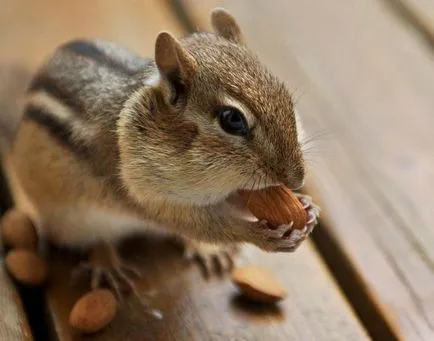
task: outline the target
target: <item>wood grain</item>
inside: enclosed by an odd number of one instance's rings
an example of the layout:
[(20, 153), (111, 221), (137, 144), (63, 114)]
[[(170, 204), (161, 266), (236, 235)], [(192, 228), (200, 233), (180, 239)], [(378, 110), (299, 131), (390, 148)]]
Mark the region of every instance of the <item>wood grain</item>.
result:
[(434, 47), (434, 3), (430, 0), (382, 0), (387, 4), (402, 18), (415, 28), (433, 49)]
[[(33, 337), (29, 325), (20, 297), (10, 278), (5, 269), (3, 257), (4, 251), (2, 242), (0, 238), (0, 317), (0, 340), (21, 341), (32, 341)], [(1, 217), (4, 211), (0, 211), (0, 219)], [(0, 208), (2, 208), (2, 203), (0, 200)]]
[(1, 263), (0, 274), (0, 340), (17, 341), (29, 341), (33, 340), (28, 323), (23, 310), (23, 307), (20, 301), (18, 294), (4, 269), (3, 263)]
[(289, 1), (274, 1), (272, 7), (261, 1), (227, 1), (223, 4), (237, 16), (251, 46), (274, 71), (286, 80), (294, 90), (298, 108), (311, 136), (323, 136), (318, 143), (309, 146), (308, 158), (312, 160), (311, 191), (324, 208), (323, 220), (328, 232), (357, 273), (360, 283), (374, 303), (396, 338), (408, 340), (432, 340), (434, 336), (433, 292), (434, 270), (434, 228), (431, 223), (433, 195), (429, 184), (434, 176), (433, 149), (434, 135), (432, 135), (434, 98), (432, 91), (434, 84), (434, 70), (431, 56), (415, 34), (380, 2), (335, 0), (325, 2), (316, 0), (293, 0)]
[[(30, 328), (20, 296), (5, 270), (3, 259), (3, 244), (0, 238), (0, 340), (21, 341), (31, 341), (33, 338)], [(10, 98), (22, 99), (21, 92), (27, 79), (25, 74), (11, 66), (6, 69), (2, 68), (0, 63), (0, 151), (8, 147), (7, 142), (15, 129), (18, 122), (15, 118), (7, 124), (10, 114), (19, 108), (19, 104)], [(11, 207), (12, 203), (4, 173), (0, 161), (0, 219), (4, 212)]]
[(52, 274), (48, 296), (48, 302), (55, 328), (61, 341), (80, 340), (151, 340), (159, 341), (246, 340), (331, 340), (365, 340), (369, 339), (340, 293), (310, 244), (306, 243), (297, 253), (283, 255), (265, 254), (253, 248), (246, 248), (240, 258), (240, 264), (255, 263), (270, 269), (289, 291), (289, 297), (277, 306), (265, 306), (251, 303), (240, 297), (236, 288), (228, 279), (215, 276), (205, 281), (199, 267), (184, 260), (178, 247), (166, 240), (150, 237), (146, 239), (137, 239), (124, 244), (123, 258), (142, 271), (144, 278), (137, 284), (141, 294), (151, 293), (150, 306), (161, 311), (164, 319), (159, 320), (147, 313), (134, 298), (127, 298), (114, 321), (106, 330), (90, 338), (82, 338), (71, 330), (67, 324), (68, 316), (74, 302), (89, 289), (84, 278), (75, 286), (71, 286), (70, 272), (77, 260), (64, 254), (54, 253), (52, 257)]
[(153, 51), (153, 41), (159, 31), (164, 29), (175, 32), (181, 32), (182, 28), (177, 22), (168, 7), (162, 1), (154, 0), (131, 0), (120, 2), (115, 0), (73, 1), (58, 1), (42, 0), (37, 2), (29, 0), (1, 0), (0, 4), (2, 8), (0, 15), (0, 40), (2, 44), (0, 51), (0, 59), (3, 63), (9, 61), (33, 67), (37, 66), (61, 43), (75, 38), (90, 37), (119, 41), (128, 47), (134, 48), (140, 53)]

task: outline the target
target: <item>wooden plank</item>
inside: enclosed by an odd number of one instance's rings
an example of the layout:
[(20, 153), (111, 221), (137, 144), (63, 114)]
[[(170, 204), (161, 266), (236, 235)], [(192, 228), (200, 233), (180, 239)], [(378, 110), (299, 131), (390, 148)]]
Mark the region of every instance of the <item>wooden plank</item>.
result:
[(434, 49), (434, 2), (430, 0), (383, 0), (386, 4), (390, 5), (395, 12), (415, 28), (430, 45)]
[(433, 21), (434, 23), (434, 4), (432, 1), (428, 0), (405, 0), (411, 7), (415, 8), (420, 12), (422, 12), (426, 14), (426, 16), (430, 18), (432, 23)]
[(59, 44), (68, 40), (83, 37), (92, 37), (120, 41), (127, 47), (133, 47), (140, 53), (152, 51), (155, 38), (159, 30), (167, 30), (179, 33), (182, 29), (164, 2), (157, 0), (133, 0), (122, 2), (114, 0), (98, 0), (58, 1), (42, 0), (37, 2), (29, 0), (2, 0), (0, 15), (0, 40), (2, 48), (0, 50), (0, 63), (9, 62), (34, 68), (38, 66)]
[(0, 340), (17, 341), (31, 341), (33, 339), (25, 313), (18, 294), (10, 280), (8, 275), (5, 270), (3, 264), (1, 264), (0, 273)]
[[(327, 131), (333, 140), (319, 142), (311, 151), (309, 157), (315, 160), (309, 186), (325, 209), (324, 218), (328, 234), (340, 248), (360, 281), (359, 285), (381, 313), (387, 329), (375, 330), (375, 320), (370, 322), (370, 332), (379, 339), (390, 330), (394, 334), (388, 336), (408, 340), (432, 340), (434, 336), (433, 291), (433, 248), (434, 236), (431, 215), (432, 192), (427, 184), (431, 181), (434, 169), (432, 145), (434, 141), (432, 132), (434, 99), (432, 92), (434, 85), (434, 70), (431, 57), (413, 34), (379, 2), (335, 0), (325, 2), (317, 0), (274, 1), (272, 6), (261, 1), (224, 1), (225, 6), (237, 16), (251, 46), (272, 69), (296, 89), (297, 106), (311, 135)], [(364, 308), (361, 302), (354, 303), (362, 316)], [(325, 249), (331, 245), (318, 245)]]
[[(154, 340), (184, 340), (259, 339), (266, 338), (276, 340), (367, 340), (368, 338), (316, 253), (308, 242), (296, 255), (268, 255), (255, 251), (245, 254), (245, 261), (261, 263), (272, 269), (289, 289), (291, 297), (279, 307), (268, 309), (251, 305), (235, 297), (235, 288), (225, 279), (205, 282), (196, 267), (190, 267), (181, 259), (179, 250), (164, 243), (140, 241), (134, 246), (127, 247), (126, 258), (142, 270), (146, 278), (138, 284), (144, 294), (151, 288), (156, 288), (160, 294), (152, 301), (165, 315), (163, 321), (158, 321), (146, 314), (132, 301), (128, 301), (114, 323), (108, 330), (89, 339), (114, 340), (136, 340), (145, 337)], [(49, 2), (45, 0), (37, 4), (28, 0), (10, 1), (0, 16), (0, 43), (7, 48), (0, 50), (0, 61), (4, 64), (14, 62), (32, 71), (53, 48), (61, 42), (77, 37), (97, 37), (119, 41), (145, 55), (152, 55), (155, 35), (161, 30), (169, 30), (178, 35), (183, 34), (183, 28), (173, 18), (169, 8), (158, 1), (131, 1), (121, 4), (113, 0), (103, 1)], [(67, 318), (73, 303), (87, 289), (83, 287), (71, 287), (69, 274), (77, 259), (64, 254), (54, 254), (51, 275), (47, 296), (47, 306), (53, 325), (53, 337), (63, 341), (81, 339), (68, 328)]]
[[(1, 258), (0, 277), (0, 340), (21, 341), (29, 341), (35, 339), (32, 335), (25, 311), (19, 293), (6, 272)], [(26, 74), (12, 67), (5, 69), (0, 66), (0, 127), (8, 129), (0, 129), (0, 150), (6, 147), (6, 142), (9, 138), (11, 133), (16, 127), (17, 120), (13, 120), (10, 125), (5, 125), (11, 113), (19, 108), (19, 101), (10, 101), (11, 98), (19, 99), (24, 88), (27, 79)], [(8, 186), (0, 164), (0, 219), (4, 212), (11, 207), (12, 201), (8, 190)], [(2, 242), (0, 238), (0, 255), (3, 256)]]
[(414, 10), (418, 12), (419, 13), (423, 13), (428, 19), (433, 25), (434, 21), (434, 4), (432, 1), (428, 0), (406, 0), (408, 4), (408, 6), (414, 8)]
[[(130, 241), (124, 247), (123, 255), (126, 260), (139, 268), (144, 275), (144, 279), (137, 283), (141, 293), (153, 292), (150, 306), (163, 312), (163, 319), (159, 320), (145, 312), (133, 298), (127, 298), (119, 313), (109, 328), (95, 335), (91, 340), (138, 340), (144, 338), (155, 341), (250, 340), (329, 340), (365, 340), (369, 339), (340, 293), (310, 244), (306, 243), (298, 252), (292, 255), (265, 254), (252, 247), (245, 249), (241, 259), (242, 263), (251, 263), (263, 265), (276, 275), (289, 291), (289, 297), (279, 305), (269, 307), (251, 304), (238, 296), (237, 291), (228, 278), (213, 278), (207, 281), (202, 278), (202, 274), (198, 267), (183, 260), (179, 248), (166, 240), (153, 238)], [(70, 330), (67, 321), (68, 315), (74, 302), (86, 291), (87, 287), (82, 284), (71, 288), (70, 271), (77, 260), (72, 257), (68, 259), (65, 255), (54, 254), (51, 271), (50, 288), (48, 295), (49, 304), (52, 310), (55, 328), (61, 341), (84, 340)]]

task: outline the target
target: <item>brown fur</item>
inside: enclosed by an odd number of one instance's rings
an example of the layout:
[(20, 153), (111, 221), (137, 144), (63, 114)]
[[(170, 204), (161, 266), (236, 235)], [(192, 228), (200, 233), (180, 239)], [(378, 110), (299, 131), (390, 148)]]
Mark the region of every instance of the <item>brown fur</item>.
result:
[[(59, 243), (80, 244), (101, 239), (113, 239), (132, 232), (120, 228), (111, 234), (103, 232), (104, 226), (91, 225), (85, 216), (95, 211), (129, 220), (166, 227), (173, 233), (201, 241), (226, 243), (248, 241), (270, 251), (274, 247), (258, 230), (257, 225), (230, 214), (225, 199), (240, 188), (252, 189), (281, 183), (298, 188), (304, 177), (303, 159), (298, 139), (291, 97), (285, 86), (264, 67), (247, 47), (241, 32), (233, 17), (221, 10), (213, 12), (213, 25), (217, 34), (207, 33), (195, 34), (179, 41), (168, 33), (161, 33), (157, 39), (155, 61), (145, 61), (121, 48), (113, 49), (107, 44), (73, 43), (62, 47), (42, 69), (36, 79), (48, 79), (63, 91), (57, 98), (65, 108), (64, 116), (51, 112), (52, 106), (43, 107), (42, 118), (27, 117), (22, 122), (13, 151), (8, 157), (9, 173), (16, 176), (14, 193), (19, 206), (35, 206), (28, 210), (48, 236)], [(229, 135), (219, 127), (215, 109), (226, 104), (228, 96), (249, 110), (252, 127), (249, 138)], [(51, 84), (52, 94), (46, 84), (32, 89), (56, 97), (55, 86)], [(94, 46), (107, 54), (103, 64), (94, 50)], [(78, 233), (80, 221), (89, 233)], [(149, 81), (159, 71), (159, 81)], [(123, 64), (126, 60), (129, 69), (123, 74)], [(78, 107), (67, 104), (80, 103), (80, 112), (75, 113)], [(16, 193), (26, 192), (26, 200)], [(64, 94), (75, 97), (65, 101)]]

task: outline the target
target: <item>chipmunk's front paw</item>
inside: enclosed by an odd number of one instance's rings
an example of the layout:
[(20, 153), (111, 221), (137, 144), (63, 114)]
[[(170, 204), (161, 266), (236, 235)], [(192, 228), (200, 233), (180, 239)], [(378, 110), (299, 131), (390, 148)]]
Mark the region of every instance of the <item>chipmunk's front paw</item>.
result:
[(270, 226), (267, 221), (262, 220), (255, 224), (255, 225), (251, 232), (253, 237), (252, 243), (253, 243), (265, 251), (274, 252), (293, 252), (305, 238), (304, 231), (293, 229), (293, 223), (287, 224), (283, 224), (277, 227)]
[(222, 274), (230, 272), (234, 265), (233, 259), (239, 248), (235, 245), (217, 245), (200, 242), (189, 240), (184, 240), (184, 257), (189, 260), (196, 260), (202, 268), (205, 276), (208, 277), (215, 273)]
[(91, 281), (90, 283), (93, 290), (105, 286), (107, 286), (116, 293), (116, 294), (120, 300), (123, 296), (124, 291), (133, 292), (138, 297), (139, 297), (132, 279), (139, 279), (141, 276), (139, 272), (134, 268), (122, 262), (115, 249), (114, 246), (103, 244), (104, 245), (99, 245), (92, 249), (88, 261), (81, 263), (75, 271), (74, 276), (76, 276), (84, 272), (90, 274)]
[(299, 200), (302, 204), (304, 209), (306, 210), (307, 216), (307, 222), (305, 228), (306, 230), (307, 228), (307, 235), (308, 235), (312, 232), (314, 228), (318, 223), (319, 216), (320, 214), (320, 207), (312, 202), (312, 198), (309, 196), (304, 194), (296, 193), (296, 195)]
[(257, 240), (253, 242), (266, 251), (279, 252), (294, 252), (309, 235), (318, 223), (320, 208), (312, 202), (311, 197), (303, 194), (297, 194), (297, 196), (307, 213), (307, 221), (305, 226), (301, 229), (297, 229), (293, 228), (293, 223), (287, 224), (283, 224), (277, 227), (273, 227), (263, 220), (257, 223), (257, 225), (253, 230), (253, 234)]

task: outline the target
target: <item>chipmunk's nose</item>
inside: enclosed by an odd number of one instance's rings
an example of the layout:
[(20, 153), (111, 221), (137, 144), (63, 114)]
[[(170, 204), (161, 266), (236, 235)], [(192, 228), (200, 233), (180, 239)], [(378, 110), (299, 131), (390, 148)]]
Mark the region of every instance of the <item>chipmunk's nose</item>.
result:
[(293, 180), (287, 181), (284, 183), (286, 187), (287, 187), (292, 190), (297, 191), (295, 190), (300, 190), (304, 185), (305, 184), (304, 177), (303, 179)]
[(275, 173), (279, 174), (278, 178), (283, 185), (292, 190), (297, 190), (301, 189), (304, 185), (305, 181), (306, 171), (304, 164), (301, 159), (291, 160), (291, 158), (289, 164), (280, 168), (280, 172)]
[(305, 174), (304, 167), (298, 167), (296, 171), (294, 171), (287, 175), (285, 180), (283, 182), (285, 186), (292, 190), (299, 190), (304, 186), (305, 182)]

